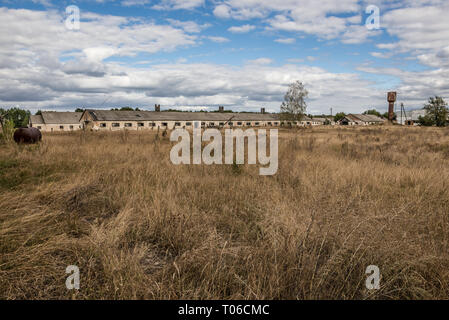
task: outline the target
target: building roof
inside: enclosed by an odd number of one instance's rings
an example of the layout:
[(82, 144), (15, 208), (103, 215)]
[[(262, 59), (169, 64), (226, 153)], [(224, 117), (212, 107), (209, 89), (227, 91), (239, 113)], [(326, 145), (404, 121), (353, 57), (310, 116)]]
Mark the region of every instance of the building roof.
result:
[(44, 124), (44, 121), (41, 115), (31, 115), (30, 118), (30, 123), (33, 124)]
[(230, 121), (275, 121), (279, 119), (277, 114), (247, 113), (231, 113), (209, 112), (166, 112), (144, 111), (126, 111), (104, 110), (86, 110), (94, 121)]
[(42, 114), (43, 122), (40, 123), (45, 124), (79, 124), (82, 113), (80, 112), (47, 112), (43, 111)]
[(313, 121), (324, 123), (327, 121), (328, 121), (332, 122), (333, 120), (329, 118), (321, 117), (315, 117), (314, 116)]
[(356, 122), (360, 121), (365, 122), (384, 122), (385, 120), (375, 115), (367, 114), (349, 114), (345, 117), (352, 121)]

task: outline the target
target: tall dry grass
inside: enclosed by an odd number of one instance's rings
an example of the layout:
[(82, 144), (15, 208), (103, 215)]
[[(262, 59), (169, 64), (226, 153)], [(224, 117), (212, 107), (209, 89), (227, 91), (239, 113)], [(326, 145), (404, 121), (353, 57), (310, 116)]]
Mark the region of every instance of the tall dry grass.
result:
[[(325, 128), (280, 132), (279, 169), (275, 176), (258, 176), (258, 166), (172, 165), (169, 159), (170, 143), (167, 138), (150, 133), (125, 132), (101, 133), (45, 134), (43, 142), (36, 146), (1, 145), (0, 158), (0, 298), (9, 299), (351, 299), (449, 298), (449, 129), (373, 127), (369, 128)], [(365, 288), (365, 270), (368, 265), (378, 265), (382, 275), (381, 290), (369, 291)], [(77, 265), (81, 272), (81, 290), (73, 292), (65, 288), (65, 270), (68, 265)]]

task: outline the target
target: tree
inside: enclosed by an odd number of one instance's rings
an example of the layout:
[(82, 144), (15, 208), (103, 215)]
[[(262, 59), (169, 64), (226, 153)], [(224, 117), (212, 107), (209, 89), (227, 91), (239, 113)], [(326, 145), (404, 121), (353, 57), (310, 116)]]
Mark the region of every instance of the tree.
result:
[(30, 115), (30, 111), (21, 109), (19, 108), (12, 108), (7, 110), (3, 109), (0, 108), (0, 120), (3, 124), (6, 120), (10, 120), (14, 123), (14, 127), (16, 128), (21, 127), (26, 127), (28, 124)]
[(84, 112), (84, 109), (80, 108), (76, 108), (75, 111), (76, 112)]
[(111, 111), (140, 111), (139, 108), (136, 108), (135, 110), (131, 107), (121, 107), (120, 109), (116, 108), (111, 109)]
[(42, 111), (40, 110), (39, 110), (34, 114), (37, 115), (42, 115)]
[[(389, 113), (387, 112), (386, 112), (380, 116), (386, 119), (390, 118), (389, 117)], [(396, 120), (397, 118), (397, 114), (395, 113), (393, 113), (393, 119), (391, 120)]]
[(418, 119), (418, 123), (422, 126), (430, 126), (434, 125), (434, 122), (429, 115), (424, 115), (426, 116), (419, 116)]
[(346, 115), (344, 112), (340, 112), (336, 114), (334, 118), (335, 123), (336, 122), (344, 118)]
[(281, 120), (290, 120), (294, 121), (296, 120), (301, 121), (304, 115), (307, 106), (305, 100), (308, 96), (308, 92), (305, 88), (304, 83), (297, 81), (291, 84), (290, 84), (287, 92), (284, 97), (284, 102), (280, 105), (281, 113)]
[(438, 127), (445, 126), (448, 122), (448, 113), (449, 115), (448, 105), (442, 97), (437, 96), (433, 97), (430, 97), (427, 104), (423, 106), (426, 111), (426, 117), (428, 116), (427, 122), (429, 118), (433, 125), (440, 126)]
[(379, 117), (382, 117), (381, 113), (379, 112), (375, 109), (371, 109), (366, 111), (362, 114), (367, 115), (375, 115)]

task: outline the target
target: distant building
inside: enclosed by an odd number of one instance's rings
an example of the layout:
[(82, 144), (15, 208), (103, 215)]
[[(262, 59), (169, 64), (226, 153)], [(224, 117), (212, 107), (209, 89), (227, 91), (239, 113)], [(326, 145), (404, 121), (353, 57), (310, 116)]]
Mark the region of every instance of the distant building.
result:
[(124, 129), (137, 130), (158, 129), (193, 128), (194, 122), (200, 122), (202, 127), (246, 127), (269, 126), (280, 126), (281, 122), (277, 114), (257, 113), (236, 113), (214, 112), (170, 112), (148, 111), (121, 111), (99, 110), (88, 110), (83, 112), (80, 118), (81, 123), (83, 127), (95, 130), (111, 130), (111, 131)]
[(426, 111), (425, 109), (422, 109), (418, 110), (406, 111), (404, 115), (404, 113), (397, 112), (397, 123), (403, 125), (418, 125), (419, 117), (422, 116), (422, 117), (426, 115)]
[(338, 121), (340, 125), (368, 125), (383, 124), (386, 120), (379, 117), (375, 115), (365, 114), (349, 114), (345, 116), (345, 117)]
[(30, 115), (29, 126), (34, 127), (44, 132), (53, 132), (70, 131), (74, 131), (79, 130), (83, 128), (80, 120), (82, 113), (80, 112), (48, 112), (44, 111), (39, 115)]
[(320, 125), (334, 125), (335, 123), (333, 119), (329, 117), (313, 117), (313, 122), (318, 123)]

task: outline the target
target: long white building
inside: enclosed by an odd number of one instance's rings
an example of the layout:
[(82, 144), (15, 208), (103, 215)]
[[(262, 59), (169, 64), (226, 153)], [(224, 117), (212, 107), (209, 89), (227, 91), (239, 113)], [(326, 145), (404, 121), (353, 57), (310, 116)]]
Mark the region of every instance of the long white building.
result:
[(88, 109), (83, 112), (51, 112), (45, 111), (38, 115), (34, 115), (30, 117), (29, 126), (37, 128), (44, 132), (74, 131), (83, 129), (102, 130), (107, 130), (112, 131), (125, 129), (132, 130), (150, 130), (182, 128), (191, 128), (195, 122), (199, 122), (203, 127), (275, 127), (283, 125), (290, 126), (310, 126), (323, 124), (320, 121), (304, 117), (302, 121), (281, 121), (278, 114), (272, 114), (266, 113), (262, 108), (260, 113), (238, 113), (224, 112), (222, 107), (219, 112), (161, 112), (156, 108), (157, 111), (132, 111), (100, 110)]

